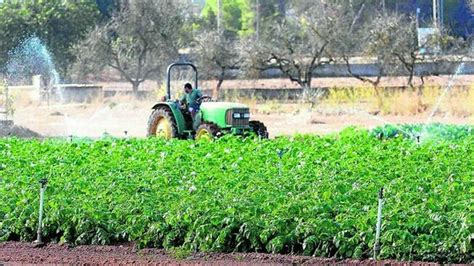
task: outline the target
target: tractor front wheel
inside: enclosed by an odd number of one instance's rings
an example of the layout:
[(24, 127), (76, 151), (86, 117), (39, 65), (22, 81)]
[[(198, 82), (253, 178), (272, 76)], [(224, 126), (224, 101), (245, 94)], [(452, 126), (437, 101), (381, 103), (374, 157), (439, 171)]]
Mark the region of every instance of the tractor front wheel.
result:
[(154, 136), (161, 137), (165, 139), (169, 139), (174, 138), (178, 136), (177, 131), (177, 127), (176, 122), (172, 113), (168, 108), (162, 107), (158, 107), (160, 108), (155, 109), (150, 116), (148, 123), (147, 136)]
[(269, 138), (269, 134), (266, 127), (262, 122), (258, 121), (251, 121), (250, 120), (249, 125), (254, 133), (259, 137), (262, 138), (267, 139)]
[(201, 139), (208, 140), (212, 140), (220, 136), (220, 130), (218, 126), (212, 123), (207, 123), (205, 122), (200, 125), (196, 131), (195, 139), (198, 140), (203, 140)]

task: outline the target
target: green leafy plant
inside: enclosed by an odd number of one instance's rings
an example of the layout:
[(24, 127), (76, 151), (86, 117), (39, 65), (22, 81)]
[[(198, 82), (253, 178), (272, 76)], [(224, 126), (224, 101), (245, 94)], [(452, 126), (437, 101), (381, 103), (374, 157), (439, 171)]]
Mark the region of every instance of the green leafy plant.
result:
[[(368, 131), (350, 128), (331, 136), (305, 136), (283, 137), (271, 140), (241, 139), (225, 136), (214, 142), (172, 141), (167, 142), (159, 139), (141, 139), (61, 140), (56, 139), (32, 140), (10, 138), (0, 140), (0, 240), (19, 240), (30, 241), (35, 238), (38, 215), (39, 178), (49, 178), (45, 199), (44, 240), (75, 244), (106, 244), (134, 240), (139, 246), (196, 251), (291, 253), (342, 258), (369, 258), (374, 245), (378, 189), (385, 188), (380, 259), (435, 261), (445, 263), (469, 263), (473, 259), (472, 235), (473, 208), (474, 136), (468, 136), (418, 144), (409, 139), (401, 138), (377, 139)], [(281, 159), (281, 176), (278, 165)], [(285, 151), (279, 158), (278, 151)]]

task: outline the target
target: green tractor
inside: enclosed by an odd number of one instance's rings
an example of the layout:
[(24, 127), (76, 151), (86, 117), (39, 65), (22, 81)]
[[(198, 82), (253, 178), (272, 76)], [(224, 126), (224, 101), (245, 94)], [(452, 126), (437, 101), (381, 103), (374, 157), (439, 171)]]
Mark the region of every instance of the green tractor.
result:
[(196, 66), (190, 63), (173, 63), (167, 67), (167, 85), (166, 96), (163, 102), (159, 102), (153, 106), (153, 110), (149, 118), (147, 133), (148, 136), (156, 136), (168, 139), (174, 138), (185, 139), (214, 139), (224, 134), (245, 135), (253, 132), (258, 136), (262, 138), (268, 138), (268, 134), (267, 129), (263, 123), (258, 121), (251, 121), (249, 107), (243, 104), (227, 102), (219, 102), (213, 101), (211, 97), (204, 95), (199, 98), (200, 108), (193, 119), (185, 106), (181, 106), (179, 101), (171, 99), (171, 71), (174, 67), (181, 66), (187, 66), (192, 68), (194, 72), (194, 88), (198, 89), (198, 72)]

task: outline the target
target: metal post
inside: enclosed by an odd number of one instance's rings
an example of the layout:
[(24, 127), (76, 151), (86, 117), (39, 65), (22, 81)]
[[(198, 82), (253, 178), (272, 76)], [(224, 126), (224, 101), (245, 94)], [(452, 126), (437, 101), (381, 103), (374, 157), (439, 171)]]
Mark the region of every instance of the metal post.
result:
[(279, 176), (281, 179), (282, 175), (282, 157), (284, 153), (284, 151), (282, 150), (278, 150), (277, 155), (278, 153), (279, 161)]
[(217, 0), (217, 30), (219, 35), (221, 32), (221, 10), (222, 4), (221, 0)]
[(377, 216), (376, 233), (374, 249), (374, 259), (377, 259), (379, 253), (381, 248), (380, 243), (381, 226), (382, 222), (382, 218), (383, 198), (383, 187), (382, 187), (379, 192), (378, 195), (378, 209)]
[(439, 0), (438, 7), (439, 5), (439, 23), (440, 31), (443, 27), (444, 21), (444, 0)]
[(420, 27), (419, 18), (421, 11), (420, 7), (419, 9), (418, 7), (416, 10), (416, 24), (417, 32)]
[(443, 26), (444, 14), (444, 0), (433, 0), (433, 23), (435, 28), (441, 33), (441, 30)]
[(37, 239), (38, 240), (34, 241), (35, 246), (41, 246), (45, 244), (42, 241), (42, 222), (43, 218), (44, 198), (44, 194), (48, 180), (46, 179), (42, 179), (39, 181), (40, 185), (40, 199), (39, 216), (37, 234)]
[(259, 0), (256, 0), (256, 37), (257, 41), (259, 40), (260, 32), (260, 7)]

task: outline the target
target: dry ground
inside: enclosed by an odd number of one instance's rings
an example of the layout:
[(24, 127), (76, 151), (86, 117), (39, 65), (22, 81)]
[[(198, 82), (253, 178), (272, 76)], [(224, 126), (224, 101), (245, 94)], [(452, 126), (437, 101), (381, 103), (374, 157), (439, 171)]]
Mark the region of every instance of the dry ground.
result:
[[(310, 110), (303, 104), (284, 104), (273, 102), (242, 101), (250, 105), (253, 119), (265, 122), (271, 136), (299, 134), (325, 134), (339, 131), (347, 126), (356, 126), (371, 128), (388, 123), (416, 123), (437, 122), (459, 124), (474, 124), (474, 75), (453, 77), (448, 76), (430, 77), (426, 79), (425, 101), (428, 107), (422, 113), (418, 112), (416, 93), (403, 91), (386, 95), (386, 105), (381, 112), (374, 116), (369, 114), (374, 112), (374, 98), (372, 90), (362, 83), (352, 78), (316, 78), (314, 86), (332, 87), (336, 86), (340, 88), (351, 87), (350, 94), (344, 89), (332, 92), (327, 101)], [(39, 103), (31, 93), (16, 94), (14, 120), (17, 125), (29, 128), (45, 136), (78, 136), (99, 137), (106, 133), (119, 137), (127, 136), (145, 137), (148, 117), (156, 100), (138, 101), (124, 97), (109, 98), (89, 104), (67, 104), (69, 105)], [(233, 80), (224, 82), (223, 88), (291, 88), (296, 86), (286, 79), (271, 79), (269, 80)], [(452, 89), (441, 102), (444, 112), (437, 113), (432, 119), (428, 118), (434, 106), (444, 91), (448, 84), (465, 87), (462, 89)], [(131, 89), (128, 83), (109, 80), (100, 84), (106, 89)], [(398, 86), (405, 83), (403, 76), (396, 78), (384, 78), (381, 86)], [(142, 89), (152, 90), (157, 88), (157, 81), (145, 81)], [(212, 82), (204, 81), (200, 84), (205, 88), (213, 86)]]
[[(124, 98), (119, 99), (115, 98), (91, 104), (47, 105), (34, 102), (18, 104), (14, 118), (15, 124), (28, 128), (45, 136), (76, 136), (99, 137), (106, 133), (119, 137), (127, 136), (140, 137), (145, 137), (148, 117), (154, 102), (137, 101)], [(298, 108), (298, 105), (279, 105), (276, 109), (265, 104), (252, 104), (252, 119), (263, 121), (268, 128), (271, 136), (299, 134), (326, 134), (336, 132), (348, 126), (358, 126), (366, 128), (371, 128), (388, 123), (417, 123), (436, 122), (460, 124), (474, 124), (474, 116), (455, 116), (443, 114), (439, 114), (428, 120), (429, 112), (412, 116), (378, 115), (372, 115), (365, 111), (359, 111), (349, 108), (343, 108), (335, 110), (322, 106), (312, 110), (305, 108)]]

